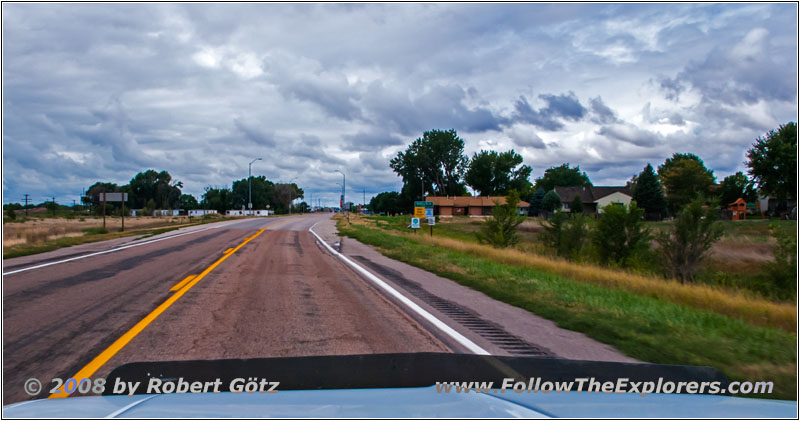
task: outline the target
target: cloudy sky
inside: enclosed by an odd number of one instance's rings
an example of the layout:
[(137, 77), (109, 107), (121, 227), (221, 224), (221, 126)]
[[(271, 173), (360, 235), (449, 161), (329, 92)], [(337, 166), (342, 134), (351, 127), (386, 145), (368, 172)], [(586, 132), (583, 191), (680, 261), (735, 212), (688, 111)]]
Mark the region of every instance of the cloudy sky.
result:
[(388, 166), (388, 160), (426, 130), (455, 128), (466, 143), (466, 152), (516, 149), (538, 178), (546, 168), (566, 162), (580, 165), (596, 185), (622, 184), (648, 162), (657, 165), (674, 152), (696, 152), (720, 178), (742, 169), (745, 151), (758, 135), (798, 117), (797, 4), (191, 4), (6, 4), (2, 6), (3, 203), (17, 202), (28, 192), (37, 203), (54, 194), (61, 204), (78, 199), (82, 189), (99, 180), (124, 184), (141, 169), (165, 169), (185, 185), (184, 191), (199, 196), (205, 186), (229, 186), (232, 180), (247, 177), (247, 162), (261, 156), (252, 169), (274, 181), (295, 180), (316, 198), (338, 203), (339, 168), (347, 173), (348, 200), (401, 188), (401, 181)]

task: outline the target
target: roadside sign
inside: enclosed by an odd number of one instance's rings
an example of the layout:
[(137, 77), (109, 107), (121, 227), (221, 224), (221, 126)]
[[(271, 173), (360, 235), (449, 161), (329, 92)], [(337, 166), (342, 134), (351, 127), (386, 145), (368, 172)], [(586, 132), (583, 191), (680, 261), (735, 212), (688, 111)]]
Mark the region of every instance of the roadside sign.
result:
[(426, 207), (425, 210), (425, 217), (429, 219), (433, 217), (433, 208), (431, 207)]
[(427, 217), (427, 224), (431, 226), (435, 225), (435, 217), (430, 216), (432, 217)]
[(415, 207), (414, 210), (414, 217), (417, 218), (422, 218), (426, 216), (426, 208), (422, 207)]
[(419, 229), (420, 227), (420, 218), (415, 217), (411, 219), (411, 228), (414, 229)]
[(434, 205), (434, 203), (429, 201), (415, 201), (414, 204), (415, 207), (431, 207), (431, 209)]
[(104, 200), (110, 202), (120, 202), (127, 201), (128, 197), (128, 193), (101, 193), (100, 196), (100, 200)]

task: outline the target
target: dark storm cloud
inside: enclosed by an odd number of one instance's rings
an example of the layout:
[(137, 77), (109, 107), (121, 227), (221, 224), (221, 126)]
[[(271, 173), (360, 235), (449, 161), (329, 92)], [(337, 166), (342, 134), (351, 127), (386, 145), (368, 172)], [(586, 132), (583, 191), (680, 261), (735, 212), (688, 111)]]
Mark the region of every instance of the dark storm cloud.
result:
[(376, 130), (370, 131), (361, 131), (352, 135), (343, 135), (344, 145), (346, 149), (350, 150), (363, 151), (381, 149), (388, 146), (403, 145), (407, 140), (393, 134)]
[(544, 101), (547, 105), (535, 111), (528, 101), (524, 96), (520, 96), (514, 103), (515, 112), (511, 119), (514, 121), (523, 122), (535, 125), (543, 129), (553, 131), (558, 130), (564, 127), (562, 120), (578, 121), (584, 117), (587, 111), (580, 103), (578, 99), (572, 91), (567, 94), (554, 95), (552, 94), (545, 94), (539, 95), (539, 98)]
[(598, 124), (608, 124), (620, 122), (615, 112), (603, 102), (602, 98), (598, 96), (598, 97), (590, 99), (590, 103), (592, 115), (592, 121)]

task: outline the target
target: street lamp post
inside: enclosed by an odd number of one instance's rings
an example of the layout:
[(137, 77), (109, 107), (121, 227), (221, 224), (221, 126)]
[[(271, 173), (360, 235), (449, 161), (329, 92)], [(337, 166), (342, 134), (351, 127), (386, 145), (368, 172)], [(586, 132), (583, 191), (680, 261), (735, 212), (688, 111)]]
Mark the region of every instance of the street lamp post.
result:
[(262, 160), (262, 158), (256, 158), (248, 164), (248, 188), (249, 192), (248, 203), (248, 207), (250, 216), (252, 216), (252, 198), (251, 177), (252, 179), (251, 173), (251, 169), (252, 163), (256, 162), (254, 161)]
[(345, 173), (344, 173), (340, 170), (336, 170), (336, 172), (342, 173), (343, 177), (342, 189), (341, 202), (341, 206), (343, 214), (344, 214), (344, 205), (346, 201), (345, 195), (346, 189), (346, 178)]
[(293, 179), (289, 180), (288, 184), (290, 196), (289, 211), (289, 215), (291, 215), (292, 204), (293, 198), (293, 189), (291, 185), (292, 181), (296, 180), (299, 177), (294, 177)]

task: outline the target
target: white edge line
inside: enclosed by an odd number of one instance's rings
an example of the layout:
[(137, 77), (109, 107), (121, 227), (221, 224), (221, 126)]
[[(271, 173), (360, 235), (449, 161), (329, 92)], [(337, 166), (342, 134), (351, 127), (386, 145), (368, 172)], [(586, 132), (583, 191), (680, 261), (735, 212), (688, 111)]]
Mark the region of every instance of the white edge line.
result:
[(146, 401), (156, 397), (160, 395), (153, 395), (134, 402), (119, 409), (105, 416), (104, 418), (114, 418), (119, 415), (135, 406), (140, 404)]
[(393, 296), (419, 315), (456, 341), (474, 353), (480, 355), (491, 355), (490, 353), (467, 338), (406, 297), (382, 280), (334, 249), (329, 245), (316, 233), (313, 230), (315, 223), (309, 230), (327, 249), (330, 252), (341, 259), (355, 269), (361, 274)]
[(149, 244), (174, 238), (213, 229), (216, 229), (244, 221), (231, 222), (231, 223), (218, 226), (210, 227), (188, 232), (155, 239), (139, 243), (131, 244), (116, 248), (88, 254), (66, 259), (28, 267), (3, 273), (2, 275), (5, 276), (31, 270), (82, 259), (95, 256), (114, 252), (130, 248)]

